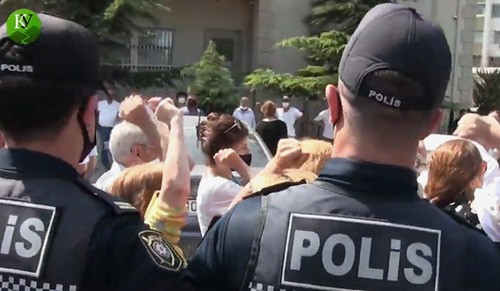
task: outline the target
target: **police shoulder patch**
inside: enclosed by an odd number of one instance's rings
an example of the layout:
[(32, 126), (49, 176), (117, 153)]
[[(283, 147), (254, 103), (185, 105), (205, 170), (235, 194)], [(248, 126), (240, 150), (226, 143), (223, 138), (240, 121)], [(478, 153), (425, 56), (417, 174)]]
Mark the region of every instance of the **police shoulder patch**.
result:
[(146, 230), (139, 233), (139, 237), (147, 251), (150, 256), (156, 265), (163, 269), (173, 272), (178, 272), (182, 270), (185, 266), (186, 262), (183, 256), (177, 252), (173, 246), (168, 242), (160, 232), (152, 230)]

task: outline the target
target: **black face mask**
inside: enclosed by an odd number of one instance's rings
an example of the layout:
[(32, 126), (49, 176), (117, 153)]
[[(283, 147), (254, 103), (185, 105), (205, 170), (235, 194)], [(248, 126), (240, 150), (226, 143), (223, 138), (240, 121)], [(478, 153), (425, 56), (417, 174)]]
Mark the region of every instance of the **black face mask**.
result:
[[(83, 148), (81, 154), (81, 156), (79, 162), (83, 162), (88, 155), (96, 145), (96, 132), (94, 132), (94, 137), (93, 141), (90, 141), (89, 132), (88, 132), (84, 122), (83, 121), (83, 112), (85, 108), (86, 107), (81, 107), (77, 117), (79, 123), (83, 138)], [(95, 117), (95, 123), (97, 126), (98, 118), (97, 112), (96, 110)]]
[(252, 154), (248, 154), (246, 155), (240, 155), (240, 158), (249, 166), (251, 165), (252, 159)]

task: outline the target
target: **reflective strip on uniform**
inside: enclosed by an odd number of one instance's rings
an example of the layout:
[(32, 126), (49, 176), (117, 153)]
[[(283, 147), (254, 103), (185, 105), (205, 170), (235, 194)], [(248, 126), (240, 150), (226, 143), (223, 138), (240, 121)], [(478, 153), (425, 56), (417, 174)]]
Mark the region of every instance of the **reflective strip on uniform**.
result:
[(128, 209), (135, 210), (136, 208), (132, 205), (126, 202), (115, 201), (114, 204), (118, 206), (121, 209)]
[(12, 277), (13, 276), (0, 275), (0, 290), (11, 290), (34, 291), (77, 291), (77, 286), (73, 285), (66, 286), (62, 284), (46, 283), (33, 280), (29, 280)]

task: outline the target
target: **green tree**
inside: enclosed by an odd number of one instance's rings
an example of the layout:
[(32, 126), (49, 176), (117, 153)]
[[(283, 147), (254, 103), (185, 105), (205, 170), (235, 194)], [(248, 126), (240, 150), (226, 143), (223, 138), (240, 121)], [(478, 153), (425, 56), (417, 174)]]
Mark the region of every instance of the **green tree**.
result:
[(181, 75), (188, 80), (189, 84), (188, 91), (199, 98), (200, 106), (205, 112), (229, 112), (237, 105), (236, 88), (230, 71), (226, 66), (226, 59), (222, 55), (218, 53), (215, 43), (211, 41), (200, 60), (196, 63), (182, 70)]
[(318, 33), (323, 31), (336, 30), (341, 31), (350, 35), (354, 32), (360, 21), (367, 12), (373, 7), (379, 4), (394, 1), (384, 0), (312, 0), (312, 13), (305, 19), (310, 25), (311, 33)]
[(500, 70), (491, 71), (479, 70), (473, 80), (474, 84), (473, 91), (473, 98), (475, 103), (478, 108), (478, 113), (484, 115), (490, 113), (491, 111), (500, 109)]
[(312, 10), (310, 16), (306, 18), (312, 35), (308, 37), (302, 36), (284, 40), (275, 45), (274, 49), (289, 47), (295, 48), (305, 53), (308, 65), (294, 74), (281, 74), (269, 69), (259, 69), (246, 76), (244, 84), (252, 90), (264, 88), (282, 93), (286, 93), (313, 99), (322, 95), (326, 85), (330, 83), (336, 83), (338, 79), (338, 66), (342, 52), (350, 36), (368, 10), (377, 4), (388, 2), (387, 0), (314, 0), (312, 3)]

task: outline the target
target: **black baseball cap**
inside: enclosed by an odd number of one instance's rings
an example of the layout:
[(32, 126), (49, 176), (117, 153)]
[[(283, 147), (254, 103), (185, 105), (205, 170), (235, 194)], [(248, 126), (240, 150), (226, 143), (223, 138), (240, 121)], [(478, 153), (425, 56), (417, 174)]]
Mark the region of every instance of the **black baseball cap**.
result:
[(108, 93), (101, 79), (100, 67), (99, 48), (96, 38), (86, 28), (76, 23), (46, 14), (38, 14), (41, 24), (41, 32), (38, 39), (27, 45), (16, 45), (8, 36), (6, 30), (6, 24), (0, 25), (0, 48), (6, 46), (15, 46), (6, 54), (0, 52), (0, 76), (24, 76), (34, 79), (42, 79), (65, 82), (72, 82), (95, 86), (95, 90), (103, 90), (107, 95)]
[[(431, 110), (440, 105), (443, 100), (449, 80), (451, 71), (451, 52), (443, 31), (437, 24), (425, 19), (414, 9), (398, 4), (387, 3), (378, 5), (369, 11), (365, 16), (350, 39), (343, 53), (339, 68), (339, 77), (347, 89), (356, 96), (365, 97), (386, 106), (402, 110)], [(423, 89), (423, 93), (416, 96), (394, 96), (392, 88), (385, 88), (379, 84), (373, 84), (370, 80), (376, 71), (393, 71), (401, 74), (418, 84)]]

